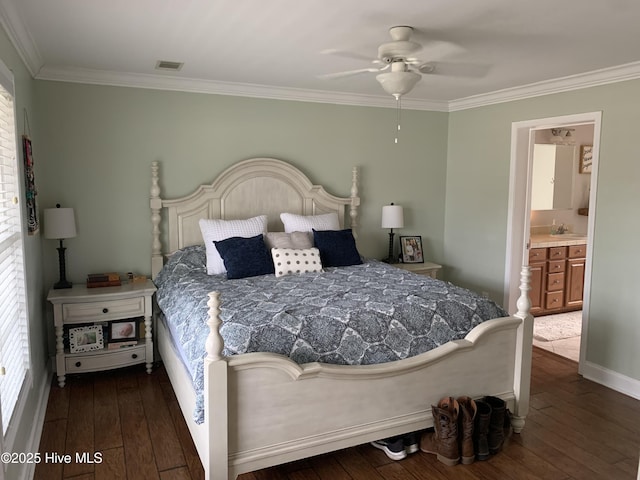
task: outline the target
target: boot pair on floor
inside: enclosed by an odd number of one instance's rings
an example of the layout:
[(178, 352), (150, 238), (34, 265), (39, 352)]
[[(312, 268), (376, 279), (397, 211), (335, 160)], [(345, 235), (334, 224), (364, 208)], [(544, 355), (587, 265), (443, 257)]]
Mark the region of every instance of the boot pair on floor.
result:
[(437, 406), (432, 406), (432, 412), (434, 424), (434, 431), (423, 433), (420, 443), (420, 450), (427, 453), (436, 454), (439, 461), (447, 465), (452, 466), (460, 462), (464, 464), (470, 464), (477, 460), (487, 460), (491, 454), (499, 453), (504, 443), (504, 426), (506, 411), (506, 403), (498, 397), (487, 396), (481, 400), (475, 401), (469, 397), (464, 396), (457, 399), (446, 397), (440, 400)]

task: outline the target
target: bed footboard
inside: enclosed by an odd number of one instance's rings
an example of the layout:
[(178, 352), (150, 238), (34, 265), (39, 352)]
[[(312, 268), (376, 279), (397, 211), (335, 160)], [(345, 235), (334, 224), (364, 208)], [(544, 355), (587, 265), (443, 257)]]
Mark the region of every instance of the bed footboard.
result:
[(529, 268), (523, 267), (521, 278), (521, 296), (515, 316), (490, 320), (479, 325), (463, 340), (452, 341), (436, 349), (412, 358), (380, 365), (350, 366), (313, 363), (299, 365), (280, 355), (265, 353), (253, 353), (230, 357), (222, 356), (223, 340), (219, 333), (219, 296), (216, 291), (209, 295), (209, 333), (205, 363), (205, 423), (209, 438), (208, 458), (201, 458), (209, 479), (221, 480), (234, 479), (239, 474), (432, 426), (431, 407), (443, 395), (480, 397), (484, 395), (495, 395), (504, 399), (513, 413), (513, 431), (521, 432), (528, 411), (533, 321), (528, 312)]

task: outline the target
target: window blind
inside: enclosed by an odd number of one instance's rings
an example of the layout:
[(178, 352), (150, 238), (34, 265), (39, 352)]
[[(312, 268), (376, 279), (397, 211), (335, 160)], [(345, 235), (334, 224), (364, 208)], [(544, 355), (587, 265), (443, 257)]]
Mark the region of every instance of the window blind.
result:
[(20, 179), (17, 156), (14, 103), (13, 98), (13, 83), (9, 72), (4, 65), (0, 64), (0, 398), (2, 414), (3, 435), (6, 434), (12, 416), (17, 404), (22, 386), (29, 370), (29, 352), (26, 305), (22, 224), (20, 203)]

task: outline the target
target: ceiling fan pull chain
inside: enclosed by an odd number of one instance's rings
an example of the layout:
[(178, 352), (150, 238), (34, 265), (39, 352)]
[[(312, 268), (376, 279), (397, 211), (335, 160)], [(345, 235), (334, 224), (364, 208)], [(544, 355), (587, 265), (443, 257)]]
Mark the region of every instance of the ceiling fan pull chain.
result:
[(397, 145), (398, 141), (399, 133), (401, 129), (401, 95), (393, 95), (396, 97), (396, 101), (397, 105), (396, 104), (397, 122), (397, 131), (395, 139), (395, 142)]

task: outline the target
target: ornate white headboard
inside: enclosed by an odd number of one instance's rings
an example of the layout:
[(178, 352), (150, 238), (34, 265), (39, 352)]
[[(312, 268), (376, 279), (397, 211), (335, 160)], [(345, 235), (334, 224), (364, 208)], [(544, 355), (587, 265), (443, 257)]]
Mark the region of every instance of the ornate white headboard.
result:
[(349, 207), (350, 226), (356, 235), (358, 207), (360, 203), (358, 195), (358, 167), (352, 169), (351, 192), (350, 197), (339, 197), (329, 194), (322, 186), (314, 185), (300, 170), (281, 160), (270, 158), (256, 158), (241, 161), (225, 170), (209, 185), (200, 185), (192, 194), (176, 199), (162, 199), (160, 195), (158, 162), (152, 162), (152, 181), (150, 201), (153, 232), (152, 253), (152, 278), (156, 276), (163, 264), (163, 255), (160, 235), (161, 209), (165, 207), (168, 223), (168, 247), (166, 253), (191, 245), (203, 244), (198, 221), (202, 218), (240, 219), (267, 214), (269, 231), (282, 231), (283, 227), (279, 217), (279, 213), (286, 212), (304, 215), (312, 215), (333, 212), (338, 214), (341, 226), (345, 226), (345, 208)]

